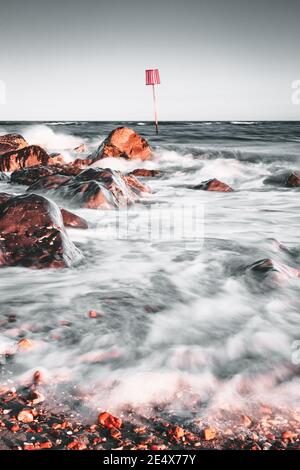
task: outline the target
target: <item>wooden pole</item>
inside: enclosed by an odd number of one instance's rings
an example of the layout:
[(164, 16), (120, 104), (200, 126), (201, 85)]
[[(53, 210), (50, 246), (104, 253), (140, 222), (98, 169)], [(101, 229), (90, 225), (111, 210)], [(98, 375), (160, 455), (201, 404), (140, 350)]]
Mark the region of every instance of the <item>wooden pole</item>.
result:
[(153, 93), (154, 111), (155, 123), (156, 130), (156, 134), (158, 134), (158, 120), (157, 115), (156, 98), (155, 90), (155, 86), (153, 83), (152, 87)]

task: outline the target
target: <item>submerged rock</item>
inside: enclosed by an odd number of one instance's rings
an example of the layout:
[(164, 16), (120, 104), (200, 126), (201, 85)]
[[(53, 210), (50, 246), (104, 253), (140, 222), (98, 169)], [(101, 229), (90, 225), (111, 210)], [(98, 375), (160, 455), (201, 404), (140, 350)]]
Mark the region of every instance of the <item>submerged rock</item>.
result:
[(142, 169), (136, 169), (129, 173), (129, 175), (133, 175), (139, 177), (155, 177), (160, 175), (160, 171), (158, 170), (152, 170), (146, 169), (140, 168)]
[(65, 183), (71, 179), (71, 177), (62, 175), (60, 174), (55, 174), (51, 175), (45, 176), (36, 181), (31, 185), (27, 188), (27, 192), (34, 192), (44, 190), (56, 189), (57, 188), (64, 183)]
[(74, 147), (74, 151), (76, 151), (78, 153), (82, 153), (87, 152), (87, 149), (85, 144), (82, 144), (80, 145), (75, 148)]
[(0, 155), (7, 152), (20, 149), (24, 147), (28, 146), (28, 144), (24, 138), (19, 134), (7, 134), (0, 136)]
[(13, 150), (0, 155), (0, 171), (12, 171), (16, 170), (20, 168), (29, 167), (37, 165), (49, 165), (65, 163), (64, 162), (61, 157), (53, 157), (49, 156), (45, 150), (39, 146), (35, 145), (31, 145), (17, 150)]
[(13, 195), (8, 193), (3, 193), (5, 192), (1, 193), (0, 194), (0, 206), (5, 203), (10, 199), (14, 196)]
[(80, 253), (72, 242), (68, 237), (65, 231), (60, 210), (55, 203), (41, 196), (34, 194), (25, 195), (10, 197), (5, 203), (0, 206), (0, 231), (1, 235), (0, 244), (0, 265), (13, 266), (19, 265), (28, 267), (41, 268), (54, 268), (70, 266), (80, 258)]
[(4, 173), (0, 171), (0, 181), (8, 181), (9, 179), (8, 175), (7, 175)]
[(71, 227), (75, 228), (86, 229), (88, 228), (88, 224), (85, 219), (67, 210), (62, 208), (61, 211), (62, 216), (64, 225), (67, 227)]
[(214, 178), (203, 182), (198, 185), (192, 187), (194, 188), (191, 189), (200, 190), (213, 191), (226, 192), (230, 192), (234, 190), (228, 185)]
[(11, 176), (11, 182), (24, 185), (31, 185), (40, 179), (46, 176), (56, 175), (73, 176), (79, 174), (82, 170), (76, 166), (70, 165), (64, 165), (54, 164), (49, 166), (43, 165), (37, 165), (26, 168), (19, 169), (13, 172)]
[(110, 169), (88, 168), (70, 180), (58, 187), (61, 196), (71, 199), (80, 205), (88, 208), (97, 209), (110, 209), (120, 207), (125, 207), (126, 205), (134, 203), (137, 199), (139, 194), (150, 191), (148, 187), (137, 180), (134, 176), (130, 177), (122, 175), (120, 172)]
[(289, 187), (300, 187), (300, 175), (294, 172), (295, 173), (290, 174), (286, 182), (286, 186)]
[(249, 266), (248, 266), (247, 270), (253, 273), (264, 277), (270, 273), (279, 274), (276, 278), (278, 280), (296, 278), (300, 277), (300, 270), (293, 268), (282, 263), (271, 259), (267, 258), (263, 259), (257, 261)]
[(147, 160), (151, 158), (151, 149), (147, 141), (134, 131), (132, 129), (125, 127), (119, 127), (111, 132), (109, 135), (99, 147), (91, 156), (94, 161), (108, 157), (122, 157), (128, 159), (134, 159)]

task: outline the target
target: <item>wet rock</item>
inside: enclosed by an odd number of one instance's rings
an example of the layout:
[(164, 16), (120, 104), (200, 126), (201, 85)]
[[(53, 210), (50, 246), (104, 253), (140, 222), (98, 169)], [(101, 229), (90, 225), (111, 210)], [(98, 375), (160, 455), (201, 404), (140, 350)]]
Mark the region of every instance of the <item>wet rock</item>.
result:
[(82, 153), (87, 152), (87, 149), (85, 144), (82, 144), (80, 145), (75, 148), (74, 147), (74, 151), (79, 152), (77, 153)]
[(5, 172), (0, 171), (0, 181), (7, 181), (9, 180), (9, 176), (4, 173)]
[(69, 266), (80, 258), (80, 253), (68, 237), (65, 231), (61, 214), (57, 205), (51, 201), (41, 196), (34, 194), (11, 197), (7, 202), (0, 206), (0, 231), (1, 235), (0, 244), (0, 265), (12, 266), (19, 265), (36, 268), (57, 267), (64, 267)]
[(88, 228), (88, 224), (85, 219), (73, 213), (68, 211), (68, 210), (62, 208), (61, 211), (62, 216), (64, 225), (68, 227), (78, 228), (82, 229), (86, 229)]
[(22, 409), (24, 410), (20, 411), (17, 417), (18, 421), (20, 421), (24, 423), (30, 423), (34, 420), (34, 416), (33, 415), (32, 410), (28, 409)]
[(17, 150), (13, 150), (0, 155), (0, 171), (12, 171), (16, 170), (20, 168), (29, 167), (37, 165), (43, 165), (62, 164), (65, 162), (59, 157), (50, 157), (46, 151), (39, 146), (35, 145), (31, 145)]
[(271, 273), (279, 274), (281, 276), (277, 277), (278, 279), (291, 278), (295, 278), (300, 277), (300, 270), (296, 269), (274, 260), (267, 258), (265, 259), (259, 260), (248, 267), (247, 270), (257, 275), (264, 277)]
[[(141, 186), (135, 177), (130, 177), (130, 181), (119, 172), (110, 169), (88, 168), (72, 179), (65, 184), (61, 185), (58, 189), (62, 196), (72, 200), (82, 206), (95, 209), (110, 209), (124, 206), (131, 204), (137, 200), (137, 191), (141, 192), (141, 188), (147, 190), (145, 185)], [(139, 190), (132, 185), (139, 186)]]
[(125, 127), (119, 127), (111, 132), (109, 135), (99, 147), (92, 155), (91, 157), (94, 161), (108, 157), (122, 157), (128, 159), (134, 159), (147, 160), (151, 158), (151, 149), (147, 141), (134, 131), (132, 129)]
[(136, 169), (129, 173), (129, 175), (133, 175), (139, 177), (155, 177), (160, 175), (160, 171), (158, 170), (152, 170), (146, 169), (140, 168), (142, 169)]
[(39, 191), (44, 190), (49, 190), (58, 188), (61, 184), (65, 183), (70, 180), (70, 177), (59, 174), (52, 174), (54, 175), (45, 176), (36, 181), (31, 185), (27, 188), (27, 192), (31, 192), (30, 193)]
[(121, 419), (114, 416), (107, 412), (102, 412), (104, 413), (100, 413), (98, 417), (98, 423), (104, 427), (108, 429), (116, 428), (117, 429), (121, 428), (122, 424), (122, 420)]
[(18, 343), (18, 349), (21, 350), (29, 350), (33, 349), (34, 345), (34, 343), (30, 340), (26, 338), (22, 338)]
[(7, 152), (20, 149), (24, 147), (28, 146), (28, 144), (24, 138), (19, 134), (8, 134), (0, 136), (0, 155)]
[(296, 173), (292, 173), (288, 178), (286, 182), (286, 186), (289, 187), (300, 187), (300, 175)]
[(41, 165), (37, 165), (26, 168), (24, 168), (14, 171), (11, 176), (11, 182), (17, 184), (28, 185), (28, 186), (34, 183), (41, 178), (46, 176), (57, 175), (59, 174), (65, 176), (74, 176), (80, 173), (81, 169), (75, 166), (69, 164), (67, 165), (53, 165), (49, 166)]
[(222, 182), (217, 179), (214, 178), (203, 182), (198, 185), (195, 186), (194, 185), (192, 189), (199, 190), (214, 191), (225, 192), (229, 192), (233, 191), (233, 189), (225, 183)]
[(205, 428), (203, 431), (203, 436), (204, 440), (208, 441), (211, 440), (215, 439), (216, 435), (216, 431), (214, 429), (210, 428)]
[(0, 206), (5, 203), (10, 199), (14, 196), (13, 195), (8, 193), (0, 193)]
[(128, 185), (132, 190), (138, 194), (145, 193), (150, 193), (151, 191), (149, 187), (145, 184), (140, 181), (133, 175), (126, 175), (122, 177)]

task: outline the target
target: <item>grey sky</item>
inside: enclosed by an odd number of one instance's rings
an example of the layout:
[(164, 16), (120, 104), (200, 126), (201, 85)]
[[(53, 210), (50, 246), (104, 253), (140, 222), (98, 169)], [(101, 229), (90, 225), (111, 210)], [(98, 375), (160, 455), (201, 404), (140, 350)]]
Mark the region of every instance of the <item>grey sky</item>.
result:
[(300, 50), (300, 2), (296, 0), (191, 0), (120, 0), (98, 1), (94, 0), (76, 1), (11, 0), (0, 7), (0, 44), (1, 50), (0, 79), (6, 83), (6, 105), (0, 105), (0, 120), (76, 120), (152, 120), (151, 90), (144, 83), (144, 69), (156, 66), (160, 68), (162, 83), (158, 91), (160, 120), (211, 120), (300, 119), (300, 107), (291, 103), (291, 86), (293, 81), (300, 78), (299, 54)]

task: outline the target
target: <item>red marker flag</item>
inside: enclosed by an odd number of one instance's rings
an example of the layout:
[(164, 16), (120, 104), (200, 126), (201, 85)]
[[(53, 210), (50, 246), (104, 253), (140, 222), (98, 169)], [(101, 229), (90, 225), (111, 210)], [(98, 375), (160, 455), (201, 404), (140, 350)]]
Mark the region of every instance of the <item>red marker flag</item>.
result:
[(158, 122), (156, 104), (155, 85), (160, 84), (160, 79), (159, 70), (157, 69), (148, 69), (145, 71), (146, 75), (146, 85), (152, 85), (153, 95), (154, 109), (156, 132), (158, 135)]

